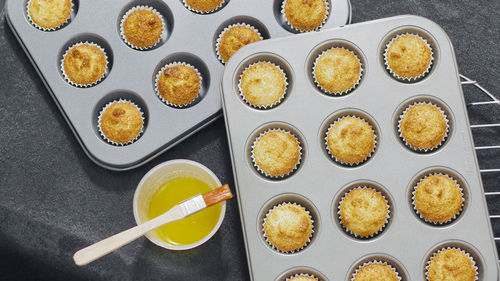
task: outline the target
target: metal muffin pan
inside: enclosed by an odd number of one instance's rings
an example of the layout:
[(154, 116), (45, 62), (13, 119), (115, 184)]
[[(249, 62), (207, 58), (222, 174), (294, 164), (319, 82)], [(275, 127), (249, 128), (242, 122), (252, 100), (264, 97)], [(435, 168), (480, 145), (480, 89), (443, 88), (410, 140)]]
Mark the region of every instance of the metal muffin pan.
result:
[[(399, 16), (306, 34), (260, 42), (241, 49), (226, 66), (222, 82), (223, 107), (228, 134), (239, 205), (250, 271), (253, 280), (283, 280), (292, 274), (302, 271), (313, 273), (326, 280), (350, 280), (358, 265), (371, 259), (387, 261), (397, 269), (403, 280), (425, 280), (425, 264), (435, 250), (447, 246), (456, 246), (468, 251), (475, 259), (481, 281), (498, 280), (498, 260), (461, 86), (453, 47), (446, 33), (434, 22), (418, 16)], [(432, 172), (446, 171), (456, 178), (464, 189), (465, 205), (459, 218), (448, 224), (437, 226), (426, 223), (417, 216), (411, 204), (411, 192), (418, 177), (427, 171)], [(384, 194), (390, 205), (390, 220), (383, 232), (370, 239), (359, 239), (348, 234), (338, 223), (337, 205), (342, 195), (351, 187), (360, 185), (373, 186)], [(345, 113), (356, 113), (371, 122), (378, 136), (376, 151), (369, 160), (356, 167), (347, 167), (334, 162), (327, 154), (324, 142), (325, 131), (330, 121)], [(397, 119), (404, 107), (414, 100), (434, 101), (447, 112), (450, 122), (450, 132), (444, 145), (430, 153), (419, 153), (406, 148), (397, 131)], [(282, 180), (269, 179), (260, 175), (252, 165), (249, 152), (255, 137), (264, 130), (272, 127), (286, 128), (296, 134), (302, 142), (303, 152), (302, 162), (296, 172)], [(314, 220), (314, 234), (309, 245), (301, 251), (291, 254), (279, 253), (267, 245), (262, 235), (262, 220), (269, 208), (280, 202), (298, 202), (309, 210)], [(431, 72), (421, 81), (414, 83), (403, 83), (392, 78), (384, 66), (383, 53), (386, 44), (395, 34), (408, 31), (417, 33), (428, 40), (434, 51), (434, 62)], [(331, 46), (344, 46), (356, 52), (363, 64), (363, 78), (355, 90), (344, 96), (329, 96), (321, 92), (314, 83), (311, 74), (313, 61), (320, 52)], [(240, 74), (247, 65), (259, 60), (269, 60), (281, 66), (288, 73), (289, 89), (283, 102), (271, 110), (254, 109), (245, 104), (239, 95), (237, 85)]]
[[(127, 170), (140, 166), (202, 128), (221, 115), (220, 79), (224, 66), (217, 58), (214, 46), (220, 31), (229, 24), (244, 22), (254, 25), (265, 39), (294, 34), (288, 30), (279, 12), (281, 0), (261, 0), (257, 1), (227, 0), (225, 6), (216, 12), (204, 15), (197, 14), (188, 10), (181, 1), (143, 0), (126, 1), (114, 0), (103, 1), (93, 0), (80, 1), (73, 0), (74, 9), (70, 22), (58, 30), (49, 32), (39, 30), (30, 24), (26, 16), (26, 5), (28, 0), (6, 0), (6, 15), (7, 21), (88, 156), (99, 165), (112, 170)], [(178, 109), (164, 104), (156, 95), (154, 89), (155, 75), (164, 64), (178, 60), (185, 61), (197, 67), (203, 77), (203, 85), (199, 100), (188, 108)], [(97, 115), (105, 104), (119, 98), (129, 99), (140, 106), (145, 115), (145, 126), (143, 135), (133, 144), (119, 147), (109, 144), (100, 136), (97, 127)], [(106, 77), (94, 87), (77, 88), (64, 81), (60, 68), (62, 56), (68, 47), (80, 41), (92, 41), (102, 46), (108, 55), (109, 63)], [(128, 9), (137, 5), (150, 5), (163, 15), (167, 28), (161, 42), (151, 50), (141, 51), (130, 48), (121, 38), (119, 28), (121, 18)], [(330, 15), (324, 28), (340, 26), (350, 22), (351, 10), (349, 0), (330, 0)]]

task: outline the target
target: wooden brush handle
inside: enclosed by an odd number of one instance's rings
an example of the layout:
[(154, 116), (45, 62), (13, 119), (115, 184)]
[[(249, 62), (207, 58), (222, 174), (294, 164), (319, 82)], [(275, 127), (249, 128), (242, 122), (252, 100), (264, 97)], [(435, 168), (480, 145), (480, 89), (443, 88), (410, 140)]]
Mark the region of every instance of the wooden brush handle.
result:
[(202, 195), (206, 205), (209, 207), (216, 204), (221, 202), (232, 198), (234, 194), (232, 194), (228, 184), (226, 184)]

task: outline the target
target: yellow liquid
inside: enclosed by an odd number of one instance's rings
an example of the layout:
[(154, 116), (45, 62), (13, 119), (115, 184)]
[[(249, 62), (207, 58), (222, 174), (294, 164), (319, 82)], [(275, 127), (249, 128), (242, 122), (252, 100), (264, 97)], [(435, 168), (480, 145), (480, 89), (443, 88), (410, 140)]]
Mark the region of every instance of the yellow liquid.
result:
[[(218, 222), (222, 206), (221, 203), (219, 203), (181, 220), (167, 224), (153, 231), (165, 242), (172, 245), (181, 246), (192, 244), (197, 242), (204, 238), (211, 232)], [(212, 190), (207, 184), (199, 180), (191, 178), (178, 178), (168, 182), (161, 187), (153, 196), (148, 214), (149, 218), (152, 219), (164, 213), (180, 202), (196, 195), (208, 192)]]

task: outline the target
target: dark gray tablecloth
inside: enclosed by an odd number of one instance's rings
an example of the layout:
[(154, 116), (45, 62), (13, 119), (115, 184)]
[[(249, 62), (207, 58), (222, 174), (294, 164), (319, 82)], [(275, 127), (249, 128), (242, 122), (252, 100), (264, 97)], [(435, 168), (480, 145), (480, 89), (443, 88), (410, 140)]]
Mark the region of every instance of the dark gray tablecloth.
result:
[[(88, 266), (79, 268), (73, 264), (71, 257), (76, 250), (134, 225), (131, 204), (134, 190), (141, 177), (154, 166), (169, 159), (186, 158), (200, 162), (211, 168), (223, 182), (234, 184), (223, 119), (219, 120), (146, 165), (130, 172), (113, 172), (100, 168), (87, 158), (37, 74), (7, 25), (2, 13), (0, 17), (0, 280), (249, 280), (245, 252), (236, 200), (229, 201), (224, 222), (218, 233), (206, 244), (196, 249), (183, 252), (165, 251), (143, 238)], [(500, 47), (500, 1), (476, 1), (456, 0), (438, 1), (416, 0), (353, 1), (353, 23), (402, 14), (417, 14), (434, 20), (446, 30), (454, 44), (461, 73), (476, 79), (493, 93), (500, 97)], [(500, 122), (499, 106), (469, 107), (471, 123)], [(500, 129), (474, 129), (475, 145), (500, 144)], [(500, 168), (500, 149), (478, 152), (481, 168)], [(500, 173), (483, 175), (485, 191), (500, 190)], [(486, 100), (484, 95), (468, 86), (465, 90), (466, 101)], [(489, 197), (488, 201), (491, 213), (500, 214), (500, 197)], [(494, 232), (500, 236), (500, 223), (493, 222)]]

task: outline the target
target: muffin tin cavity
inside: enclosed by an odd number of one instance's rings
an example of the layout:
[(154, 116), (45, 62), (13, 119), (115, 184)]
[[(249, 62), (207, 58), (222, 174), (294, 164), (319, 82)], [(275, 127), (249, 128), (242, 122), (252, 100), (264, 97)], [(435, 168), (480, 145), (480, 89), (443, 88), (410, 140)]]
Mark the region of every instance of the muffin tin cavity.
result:
[[(148, 51), (153, 50), (160, 47), (167, 42), (173, 31), (174, 27), (174, 17), (170, 9), (164, 1), (156, 0), (135, 0), (137, 1), (132, 1), (122, 8), (117, 18), (117, 33), (120, 38), (124, 44), (133, 49), (139, 51)], [(128, 11), (137, 6), (146, 6), (154, 8), (163, 18), (164, 23), (165, 23), (163, 32), (160, 40), (157, 44), (152, 47), (142, 50), (134, 48), (127, 44), (122, 37), (121, 32), (121, 22), (124, 16)]]
[(278, 276), (275, 280), (276, 281), (286, 281), (295, 276), (299, 275), (304, 274), (308, 276), (314, 277), (318, 279), (318, 281), (330, 281), (324, 275), (315, 269), (308, 267), (294, 267), (284, 272)]
[(362, 266), (371, 262), (375, 261), (379, 262), (386, 263), (391, 267), (396, 270), (399, 276), (401, 281), (407, 281), (411, 280), (408, 273), (406, 269), (401, 262), (400, 262), (395, 258), (389, 255), (385, 254), (370, 254), (370, 255), (363, 257), (355, 262), (351, 267), (345, 279), (346, 280), (352, 280), (357, 270)]
[[(234, 91), (239, 97), (243, 103), (253, 109), (258, 110), (269, 110), (278, 107), (286, 101), (293, 89), (294, 78), (292, 69), (290, 65), (281, 57), (275, 54), (271, 53), (261, 53), (253, 56), (247, 59), (242, 63), (240, 65), (235, 73), (234, 80)], [(239, 83), (240, 83), (241, 76), (246, 69), (250, 66), (259, 62), (269, 62), (280, 68), (281, 71), (285, 74), (287, 83), (285, 93), (283, 98), (275, 104), (271, 106), (263, 107), (259, 107), (255, 106), (244, 100), (241, 94)]]
[[(258, 234), (261, 239), (262, 243), (269, 249), (277, 254), (284, 255), (294, 255), (299, 254), (309, 249), (314, 244), (318, 237), (321, 225), (320, 224), (320, 219), (319, 212), (316, 207), (312, 202), (301, 195), (292, 193), (278, 195), (268, 201), (264, 205), (261, 209), (257, 218), (257, 230)], [(267, 242), (264, 233), (264, 226), (263, 224), (266, 216), (272, 208), (279, 205), (285, 203), (297, 204), (303, 207), (308, 211), (310, 216), (312, 219), (312, 229), (313, 231), (311, 235), (310, 240), (303, 248), (295, 251), (291, 253), (286, 253), (279, 251), (274, 247)]]
[[(71, 11), (69, 19), (64, 23), (56, 28), (50, 29), (43, 28), (39, 26), (35, 23), (33, 22), (28, 13), (28, 5), (30, 1), (31, 0), (25, 0), (23, 1), (25, 9), (24, 15), (29, 24), (35, 28), (39, 30), (47, 32), (51, 32), (59, 30), (67, 26), (73, 21), (74, 21), (78, 13), (79, 8), (80, 4), (79, 0), (71, 0), (72, 4), (72, 11)], [(3, 7), (0, 7), (0, 11), (1, 9)]]
[[(301, 33), (300, 31), (293, 28), (288, 24), (284, 14), (282, 12), (282, 5), (285, 0), (273, 0), (273, 13), (276, 20), (279, 25), (288, 32), (296, 34)], [(335, 6), (332, 5), (332, 0), (325, 0), (326, 3), (328, 3), (327, 10), (327, 17), (324, 24), (320, 27), (320, 31), (327, 24), (330, 19), (335, 13)]]

